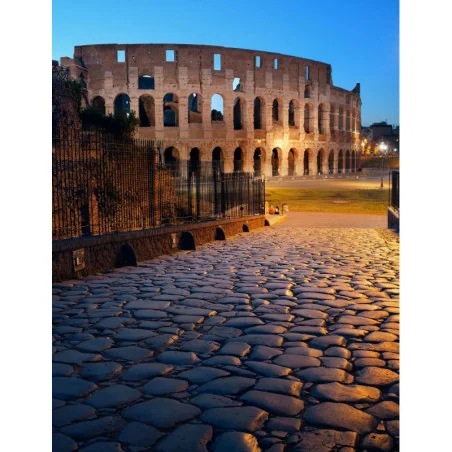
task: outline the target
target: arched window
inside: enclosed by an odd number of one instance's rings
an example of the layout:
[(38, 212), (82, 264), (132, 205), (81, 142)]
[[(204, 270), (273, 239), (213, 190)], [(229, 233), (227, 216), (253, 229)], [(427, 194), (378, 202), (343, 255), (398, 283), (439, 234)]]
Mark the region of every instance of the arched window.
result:
[(200, 169), (200, 152), (199, 148), (196, 147), (191, 149), (190, 154), (190, 159), (188, 163), (189, 165), (189, 173), (192, 172), (198, 172)]
[(254, 129), (258, 130), (263, 128), (263, 102), (260, 97), (256, 97), (254, 101)]
[(243, 113), (245, 110), (244, 105), (244, 101), (238, 97), (234, 99), (233, 116), (234, 129), (236, 130), (240, 130), (244, 128), (243, 121)]
[(351, 159), (350, 152), (348, 149), (346, 152), (346, 157), (345, 161), (346, 165), (346, 172), (349, 173), (351, 169)]
[(214, 94), (211, 99), (211, 121), (223, 121), (224, 117), (224, 103), (223, 98), (222, 96), (218, 94)]
[(318, 175), (322, 175), (324, 173), (323, 169), (325, 156), (325, 153), (323, 149), (321, 149), (318, 151), (317, 158), (317, 173)]
[(243, 150), (239, 147), (235, 149), (234, 154), (234, 172), (242, 172), (243, 170)]
[(148, 75), (144, 75), (139, 77), (138, 82), (138, 89), (143, 89), (154, 90), (155, 88), (155, 84), (154, 79), (152, 76)]
[(328, 119), (327, 112), (327, 108), (325, 104), (320, 104), (318, 108), (318, 129), (320, 134), (326, 134), (327, 132), (327, 125)]
[(171, 146), (164, 150), (164, 162), (165, 166), (171, 169), (171, 174), (174, 176), (179, 176), (180, 174), (180, 163), (179, 152), (176, 148)]
[(202, 106), (201, 97), (196, 93), (191, 93), (188, 99), (188, 123), (202, 123)]
[(120, 116), (124, 114), (128, 117), (130, 114), (130, 99), (128, 95), (126, 94), (120, 94), (115, 98), (114, 105), (114, 112), (115, 116)]
[(151, 96), (147, 95), (142, 95), (139, 99), (139, 111), (140, 127), (146, 127), (155, 126), (155, 109), (154, 100)]
[(336, 110), (334, 106), (331, 106), (330, 111), (330, 131), (332, 132), (334, 131), (335, 119)]
[(304, 152), (303, 165), (303, 174), (305, 175), (309, 175), (309, 150), (305, 150)]
[(92, 101), (92, 107), (104, 115), (105, 115), (105, 101), (103, 97), (99, 96), (96, 96)]
[(272, 151), (272, 162), (271, 160), (272, 166), (272, 176), (279, 176), (280, 174), (279, 170), (280, 164), (280, 154), (281, 152), (279, 148), (274, 148)]
[(305, 87), (304, 94), (304, 98), (311, 98), (312, 96), (312, 89), (311, 85), (306, 85)]
[(289, 150), (288, 157), (288, 176), (294, 176), (296, 173), (296, 161), (297, 151), (293, 148)]
[(328, 161), (328, 170), (329, 174), (333, 174), (334, 172), (334, 152), (332, 149), (329, 154)]
[(344, 159), (343, 152), (344, 151), (340, 150), (338, 156), (338, 173), (343, 173), (344, 171)]
[(254, 177), (260, 177), (262, 174), (262, 166), (265, 152), (262, 148), (258, 148), (254, 150), (253, 161), (253, 165)]
[(343, 130), (344, 128), (343, 110), (342, 108), (339, 108), (339, 112), (338, 125), (339, 130)]
[(223, 172), (224, 170), (224, 159), (222, 150), (220, 147), (216, 147), (212, 152), (212, 167), (215, 173), (217, 171)]
[(164, 123), (164, 127), (178, 127), (179, 112), (179, 108), (178, 99), (177, 95), (172, 93), (168, 93), (164, 96), (163, 103)]
[(241, 83), (241, 79), (238, 77), (234, 77), (232, 85), (233, 91), (239, 92), (243, 92), (243, 88)]
[(273, 102), (272, 107), (272, 120), (277, 123), (279, 120), (279, 104), (277, 99), (276, 98)]
[(288, 119), (289, 127), (295, 127), (295, 104), (293, 100), (292, 99), (289, 103)]

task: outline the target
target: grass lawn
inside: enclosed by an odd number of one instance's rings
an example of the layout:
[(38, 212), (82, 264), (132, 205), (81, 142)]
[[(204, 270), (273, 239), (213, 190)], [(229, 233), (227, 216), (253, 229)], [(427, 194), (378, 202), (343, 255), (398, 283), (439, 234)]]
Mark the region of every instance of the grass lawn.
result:
[(388, 189), (346, 190), (326, 189), (278, 188), (266, 188), (266, 200), (270, 205), (277, 206), (281, 209), (282, 204), (286, 203), (289, 207), (289, 211), (304, 212), (323, 212), (384, 215), (387, 213), (388, 199)]

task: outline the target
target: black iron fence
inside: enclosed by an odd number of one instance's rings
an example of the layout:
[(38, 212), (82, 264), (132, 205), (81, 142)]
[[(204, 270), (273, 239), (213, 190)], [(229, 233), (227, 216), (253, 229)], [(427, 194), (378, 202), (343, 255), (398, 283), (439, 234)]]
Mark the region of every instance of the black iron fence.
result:
[(224, 173), (221, 164), (214, 162), (180, 161), (166, 166), (162, 159), (162, 143), (138, 139), (116, 139), (101, 132), (81, 132), (77, 130), (66, 129), (54, 134), (52, 161), (53, 189), (52, 210), (52, 239), (74, 238), (145, 229), (251, 215), (264, 214), (265, 184), (263, 180), (254, 177), (249, 172)]
[(400, 185), (400, 174), (399, 170), (394, 170), (389, 172), (389, 202), (390, 206), (398, 210), (400, 209), (399, 203)]

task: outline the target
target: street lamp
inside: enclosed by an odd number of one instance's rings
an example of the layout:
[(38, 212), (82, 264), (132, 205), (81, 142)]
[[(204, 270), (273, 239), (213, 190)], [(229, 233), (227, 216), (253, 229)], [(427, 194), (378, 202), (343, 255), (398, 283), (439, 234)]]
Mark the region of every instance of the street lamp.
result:
[[(380, 152), (382, 155), (380, 156), (382, 164), (381, 166), (383, 171), (385, 162), (386, 152), (388, 148), (387, 144), (383, 142), (380, 142), (379, 147)], [(380, 189), (383, 189), (383, 177), (381, 177), (381, 182)]]

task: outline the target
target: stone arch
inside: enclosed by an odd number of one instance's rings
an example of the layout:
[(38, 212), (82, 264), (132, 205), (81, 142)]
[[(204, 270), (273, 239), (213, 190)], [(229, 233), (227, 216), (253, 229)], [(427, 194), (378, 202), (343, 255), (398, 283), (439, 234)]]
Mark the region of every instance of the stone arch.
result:
[(239, 97), (234, 98), (233, 111), (233, 120), (234, 130), (240, 130), (245, 128), (245, 120), (246, 104), (244, 99)]
[(333, 174), (334, 172), (334, 150), (330, 150), (328, 158), (328, 172), (329, 174)]
[(299, 106), (298, 102), (294, 99), (291, 99), (289, 103), (288, 114), (288, 123), (289, 127), (294, 127), (298, 128), (299, 126)]
[(322, 103), (318, 106), (318, 128), (319, 134), (326, 134), (328, 130), (327, 131), (328, 123), (328, 108), (326, 104)]
[(179, 123), (179, 99), (177, 95), (173, 93), (168, 93), (164, 95), (163, 102), (164, 127), (178, 127)]
[(312, 86), (309, 84), (305, 86), (304, 93), (304, 98), (312, 98)]
[(218, 171), (223, 172), (224, 170), (224, 155), (222, 150), (221, 147), (215, 147), (212, 152), (212, 167), (214, 171)]
[(139, 97), (139, 113), (140, 127), (146, 127), (155, 126), (155, 105), (153, 97), (146, 94)]
[(202, 123), (202, 97), (197, 93), (195, 92), (190, 94), (188, 98), (188, 106), (187, 104), (188, 112), (188, 123)]
[(276, 124), (280, 124), (282, 120), (282, 108), (283, 100), (277, 98), (273, 100), (272, 107), (272, 122)]
[(120, 116), (125, 113), (127, 117), (130, 115), (130, 97), (126, 94), (122, 93), (117, 95), (114, 101), (114, 115), (116, 116)]
[(345, 167), (346, 173), (349, 173), (351, 169), (351, 163), (350, 150), (347, 150), (345, 156)]
[(280, 148), (275, 147), (272, 151), (271, 159), (272, 169), (272, 176), (278, 176), (280, 175), (280, 171), (281, 157), (282, 152)]
[(224, 119), (224, 100), (222, 95), (216, 93), (212, 95), (211, 100), (211, 121), (223, 121)]
[(250, 232), (249, 225), (245, 223), (244, 225), (243, 223), (242, 230), (244, 232), (248, 232), (246, 233)]
[(138, 78), (138, 89), (142, 89), (153, 90), (155, 89), (155, 82), (154, 78), (150, 75), (143, 75)]
[(342, 149), (340, 149), (338, 155), (338, 173), (344, 173), (344, 154)]
[(234, 152), (234, 162), (233, 169), (234, 167), (234, 172), (243, 172), (244, 162), (244, 152), (242, 148), (241, 147), (237, 147)]
[(254, 177), (258, 177), (262, 176), (262, 170), (265, 163), (265, 149), (261, 147), (259, 147), (255, 149), (253, 156), (253, 167)]
[(215, 233), (215, 240), (222, 241), (226, 240), (225, 232), (224, 231), (222, 227), (217, 227)]
[(173, 176), (179, 176), (180, 174), (180, 154), (178, 149), (172, 146), (169, 147), (164, 150), (164, 162), (165, 166), (170, 168)]
[(261, 97), (256, 97), (254, 101), (254, 129), (258, 130), (263, 129), (264, 129), (265, 121), (265, 100)]
[(310, 173), (310, 161), (311, 153), (310, 149), (306, 149), (304, 152), (303, 157), (303, 174), (305, 175), (309, 175)]
[(325, 171), (326, 155), (326, 154), (323, 148), (322, 148), (318, 151), (317, 156), (317, 164), (316, 173), (319, 175), (323, 175)]
[(298, 152), (295, 148), (291, 148), (289, 151), (288, 156), (288, 176), (295, 176), (297, 173), (297, 168)]
[(193, 234), (189, 231), (185, 231), (183, 232), (182, 232), (179, 240), (179, 244), (178, 246), (180, 250), (196, 250), (196, 246), (195, 241)]
[(95, 109), (104, 115), (106, 114), (105, 102), (104, 98), (100, 96), (95, 96), (97, 97), (94, 97), (91, 104), (93, 109)]
[(310, 103), (306, 103), (304, 107), (304, 129), (305, 133), (310, 133), (314, 132), (314, 108), (312, 104)]
[(116, 256), (115, 265), (116, 268), (127, 266), (137, 266), (137, 260), (135, 252), (132, 246), (128, 242), (127, 244), (122, 245)]
[(197, 172), (200, 170), (201, 156), (201, 152), (199, 148), (195, 147), (190, 150), (188, 165), (189, 174), (191, 172)]
[(356, 161), (356, 152), (354, 151), (352, 151), (351, 156), (351, 170), (352, 172), (356, 172), (357, 168)]

